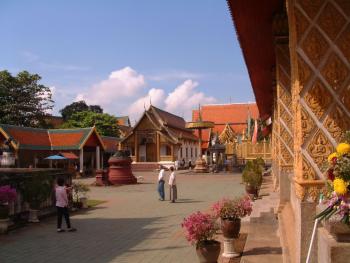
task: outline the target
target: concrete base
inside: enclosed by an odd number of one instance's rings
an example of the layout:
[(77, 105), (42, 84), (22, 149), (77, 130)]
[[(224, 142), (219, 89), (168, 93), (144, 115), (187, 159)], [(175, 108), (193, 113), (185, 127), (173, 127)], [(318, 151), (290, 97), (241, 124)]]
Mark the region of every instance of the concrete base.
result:
[(240, 254), (236, 252), (235, 251), (235, 247), (234, 245), (235, 239), (224, 239), (224, 251), (222, 255), (222, 257), (228, 258), (232, 258), (240, 256)]
[(196, 165), (194, 169), (195, 172), (198, 173), (206, 173), (208, 172), (208, 168), (206, 162), (202, 158), (198, 158), (196, 161)]
[(318, 256), (317, 254), (318, 263), (344, 263), (349, 262), (350, 256), (350, 242), (337, 242), (332, 235), (330, 235), (328, 231), (324, 228), (323, 227), (318, 229)]

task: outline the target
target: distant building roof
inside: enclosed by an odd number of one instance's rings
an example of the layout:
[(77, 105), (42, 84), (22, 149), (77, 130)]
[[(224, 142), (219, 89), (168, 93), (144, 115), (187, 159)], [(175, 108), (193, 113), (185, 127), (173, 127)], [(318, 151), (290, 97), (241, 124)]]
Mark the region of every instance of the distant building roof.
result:
[(116, 117), (118, 122), (118, 125), (122, 126), (126, 126), (130, 127), (131, 125), (130, 121), (128, 116), (119, 116), (121, 117)]
[(155, 129), (159, 130), (162, 134), (165, 137), (171, 142), (175, 144), (179, 143), (179, 139), (198, 140), (198, 137), (190, 130), (185, 128), (186, 123), (184, 119), (180, 117), (160, 109), (152, 105), (144, 113), (144, 114), (133, 128), (133, 130), (123, 140), (127, 140), (128, 136), (133, 134), (133, 131), (137, 129), (138, 126), (142, 119), (147, 118), (152, 122), (155, 127)]
[[(203, 121), (210, 121), (214, 122), (215, 126), (211, 131), (220, 135), (228, 124), (232, 129), (235, 133), (240, 134), (247, 128), (247, 121), (249, 113), (251, 118), (255, 119), (259, 117), (259, 111), (256, 103), (233, 103), (229, 104), (219, 104), (205, 105), (201, 106), (201, 116)], [(203, 138), (202, 148), (207, 148), (210, 135), (210, 130), (208, 129), (202, 131), (202, 140)], [(199, 110), (192, 110), (192, 121), (197, 121), (199, 117)]]
[(118, 149), (118, 145), (121, 140), (120, 138), (114, 137), (105, 136), (101, 136), (103, 142), (105, 146), (105, 151), (109, 153), (113, 153), (117, 151)]
[(67, 129), (44, 129), (25, 127), (2, 124), (0, 124), (0, 132), (6, 137), (10, 137), (14, 140), (14, 144), (17, 149), (46, 150), (75, 150), (79, 149), (85, 145), (91, 143), (94, 139), (94, 143), (99, 143), (104, 148), (103, 142), (94, 127), (87, 128)]

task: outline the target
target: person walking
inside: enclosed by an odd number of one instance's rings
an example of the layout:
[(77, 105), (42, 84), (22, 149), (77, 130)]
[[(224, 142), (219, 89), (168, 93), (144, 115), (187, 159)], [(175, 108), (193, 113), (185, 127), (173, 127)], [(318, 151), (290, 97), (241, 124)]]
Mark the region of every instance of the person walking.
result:
[(173, 204), (177, 198), (177, 190), (176, 181), (176, 177), (174, 169), (174, 167), (170, 167), (171, 174), (169, 178), (169, 184), (170, 192), (169, 190), (170, 196), (170, 200)]
[(163, 167), (161, 165), (160, 167), (160, 171), (158, 177), (158, 191), (160, 198), (159, 200), (162, 201), (164, 201), (165, 197), (164, 186), (165, 183), (164, 176), (165, 171)]
[(71, 227), (68, 209), (68, 199), (67, 190), (68, 190), (64, 185), (64, 179), (62, 178), (58, 178), (57, 181), (57, 186), (55, 190), (56, 201), (57, 215), (57, 231), (58, 233), (65, 232), (65, 230), (61, 228), (62, 226), (62, 216), (63, 218), (64, 216), (67, 227), (68, 232), (72, 232), (76, 231), (76, 229)]

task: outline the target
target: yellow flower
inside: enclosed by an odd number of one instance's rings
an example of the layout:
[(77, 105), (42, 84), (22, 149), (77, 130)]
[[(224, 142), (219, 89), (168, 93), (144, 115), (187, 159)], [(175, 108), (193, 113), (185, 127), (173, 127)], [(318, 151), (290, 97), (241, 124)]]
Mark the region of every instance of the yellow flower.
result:
[(350, 153), (350, 144), (346, 143), (341, 143), (339, 144), (338, 144), (337, 148), (337, 152), (342, 155), (349, 153)]
[(328, 161), (331, 165), (333, 158), (337, 157), (335, 158), (339, 157), (339, 154), (336, 152), (333, 153), (328, 156)]
[(337, 195), (343, 195), (347, 193), (347, 185), (343, 179), (337, 178), (333, 181), (334, 192), (335, 191)]

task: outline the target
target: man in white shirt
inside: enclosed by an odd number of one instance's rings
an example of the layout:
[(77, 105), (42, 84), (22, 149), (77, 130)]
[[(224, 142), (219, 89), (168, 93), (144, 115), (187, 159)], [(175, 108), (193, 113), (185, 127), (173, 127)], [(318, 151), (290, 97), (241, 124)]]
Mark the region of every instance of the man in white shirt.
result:
[(165, 171), (163, 167), (161, 165), (160, 167), (160, 171), (158, 177), (158, 192), (160, 196), (160, 201), (164, 201), (165, 198), (164, 187), (165, 182), (164, 177)]
[(176, 176), (174, 171), (174, 167), (170, 167), (171, 174), (169, 178), (170, 197), (170, 200), (173, 204), (177, 198), (177, 191), (176, 180)]

